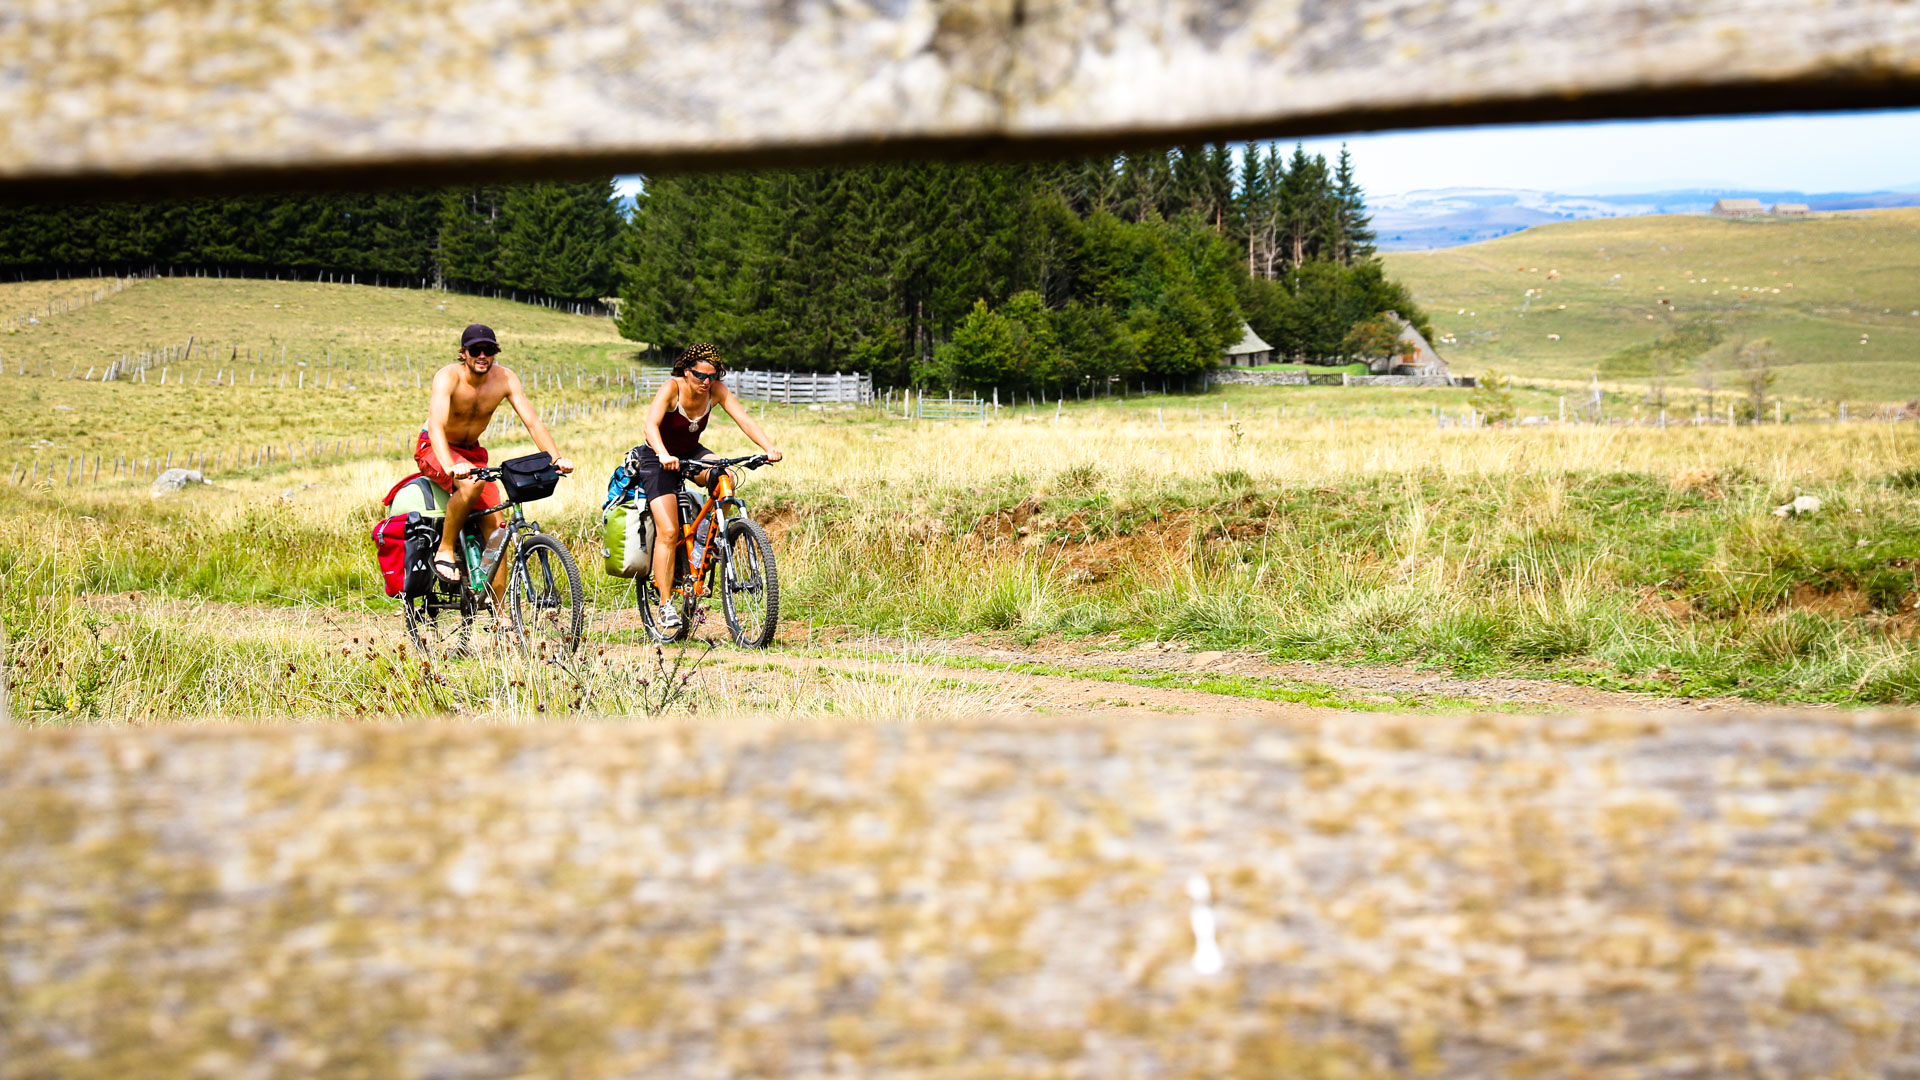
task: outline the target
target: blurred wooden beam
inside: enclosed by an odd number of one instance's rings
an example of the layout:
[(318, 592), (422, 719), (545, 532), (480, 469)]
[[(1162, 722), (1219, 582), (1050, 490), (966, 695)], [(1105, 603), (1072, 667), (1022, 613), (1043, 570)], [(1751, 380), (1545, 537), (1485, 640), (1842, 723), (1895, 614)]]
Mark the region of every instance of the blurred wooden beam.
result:
[(691, 0), (400, 0), (379, 5), (333, 0), (68, 0), (11, 6), (0, 23), (0, 197), (181, 194), (319, 186), (466, 182), (502, 178), (928, 156), (1020, 155), (1201, 137), (1288, 136), (1378, 128), (1602, 117), (1881, 107), (1920, 103), (1920, 5), (1906, 0), (1536, 0)]
[[(1768, 1061), (1784, 1075), (1899, 1074), (1920, 1029), (1920, 887), (1909, 852), (1920, 809), (1913, 714), (1821, 712), (1405, 717), (1318, 709), (1297, 719), (1076, 715), (901, 724), (734, 721), (517, 726), (186, 728), (0, 731), (0, 1077), (374, 1076), (1384, 1076), (1645, 1075), (1681, 1062)], [(1201, 964), (1192, 875), (1205, 876), (1222, 970)]]

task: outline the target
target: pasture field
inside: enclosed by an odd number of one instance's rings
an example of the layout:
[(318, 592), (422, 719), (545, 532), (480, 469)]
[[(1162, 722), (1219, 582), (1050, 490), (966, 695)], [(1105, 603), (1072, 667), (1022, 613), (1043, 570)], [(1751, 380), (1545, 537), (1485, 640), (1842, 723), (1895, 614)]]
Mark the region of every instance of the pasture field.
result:
[[(745, 490), (774, 535), (784, 571), (784, 648), (752, 657), (722, 648), (703, 667), (701, 700), (665, 691), (664, 671), (693, 662), (645, 649), (626, 585), (597, 570), (597, 513), (607, 473), (639, 436), (639, 411), (617, 400), (633, 375), (632, 350), (602, 321), (497, 301), (366, 287), (163, 278), (0, 339), (8, 453), (40, 463), (9, 487), (0, 527), (0, 590), (19, 710), (41, 722), (410, 714), (487, 716), (594, 715), (711, 707), (894, 716), (1009, 706), (1066, 709), (1117, 700), (1160, 708), (1445, 708), (1610, 702), (1578, 693), (1905, 703), (1920, 698), (1915, 572), (1920, 565), (1920, 430), (1910, 424), (1794, 424), (1753, 428), (1458, 427), (1470, 390), (1231, 386), (1205, 394), (1008, 403), (991, 422), (909, 422), (880, 408), (812, 411), (753, 405), (792, 459), (748, 478)], [(595, 601), (592, 655), (568, 670), (486, 656), (429, 670), (405, 651), (394, 606), (380, 594), (369, 538), (381, 493), (412, 468), (405, 438), (424, 414), (424, 391), (404, 384), (410, 350), (441, 349), (471, 319), (499, 329), (541, 407), (600, 405), (555, 428), (561, 447), (584, 468), (535, 514), (575, 545)], [(196, 375), (106, 382), (58, 376), (90, 353), (132, 349), (145, 321), (240, 357), (254, 340), (253, 381)], [(152, 499), (146, 480), (106, 474), (70, 485), (57, 465), (73, 453), (119, 455), (198, 445), (212, 457), (212, 486)], [(1559, 392), (1527, 387), (1514, 392), (1521, 415), (1557, 417)], [(1777, 518), (1773, 509), (1804, 493), (1823, 501), (1809, 518)], [(709, 444), (728, 454), (748, 444), (724, 419)], [(526, 450), (509, 428), (489, 443), (500, 457)], [(43, 348), (52, 378), (20, 362), (21, 348)], [(270, 459), (243, 454), (254, 439), (288, 444)], [(1554, 692), (1490, 690), (1487, 680), (1516, 679)], [(1220, 654), (1210, 670), (1175, 661)], [(320, 385), (281, 391), (284, 375)]]
[[(420, 290), (233, 279), (161, 278), (139, 281), (108, 300), (0, 336), (0, 380), (10, 402), (0, 413), (0, 469), (79, 456), (105, 455), (109, 472), (114, 458), (216, 458), (227, 468), (272, 445), (283, 460), (291, 453), (338, 455), (342, 443), (400, 439), (424, 423), (424, 380), (455, 353), (459, 333), (468, 322), (486, 322), (501, 337), (507, 359), (531, 387), (544, 382), (543, 407), (596, 403), (628, 391), (636, 345), (618, 337), (610, 321), (501, 300)], [(100, 381), (108, 366), (128, 356), (171, 349), (176, 359), (156, 361), (143, 377)], [(80, 295), (99, 282), (61, 281), (49, 296)], [(3, 293), (0, 314), (12, 314)], [(191, 357), (178, 359), (192, 338)]]
[[(1033, 409), (989, 423), (909, 422), (873, 411), (771, 415), (767, 422), (791, 460), (749, 477), (744, 491), (773, 533), (783, 570), (784, 647), (766, 655), (722, 651), (704, 707), (916, 714), (950, 691), (974, 709), (1022, 696), (945, 646), (958, 641), (1020, 649), (1032, 664), (1063, 648), (1073, 661), (1154, 645), (1299, 666), (1241, 677), (1202, 671), (1127, 673), (1117, 681), (1230, 700), (1265, 699), (1333, 707), (1458, 707), (1476, 702), (1470, 682), (1409, 695), (1416, 671), (1374, 683), (1384, 694), (1342, 692), (1344, 665), (1404, 664), (1459, 680), (1520, 677), (1597, 690), (1790, 701), (1911, 702), (1920, 698), (1915, 571), (1920, 565), (1920, 428), (1890, 423), (1709, 428), (1438, 429), (1427, 416), (1220, 414), (1213, 399)], [(380, 594), (368, 536), (381, 493), (408, 468), (398, 454), (238, 474), (213, 487), (153, 500), (143, 484), (14, 488), (0, 530), (0, 566), (18, 709), (46, 722), (403, 713), (522, 716), (653, 711), (658, 676), (622, 583), (597, 570), (596, 520), (606, 474), (636, 437), (637, 412), (625, 409), (567, 428), (561, 441), (585, 468), (535, 515), (572, 542), (586, 570), (595, 612), (592, 654), (577, 671), (479, 658), (427, 672), (405, 652), (394, 606)], [(1821, 499), (1818, 513), (1791, 519), (1773, 511), (1800, 494)], [(728, 454), (748, 446), (725, 422), (709, 444)], [(1072, 679), (1069, 663), (1033, 675)]]
[[(425, 383), (436, 366), (450, 359), (461, 327), (476, 320), (493, 326), (505, 345), (504, 362), (519, 372), (543, 413), (599, 407), (632, 391), (637, 346), (618, 337), (609, 321), (505, 301), (415, 290), (233, 279), (161, 278), (138, 281), (106, 301), (0, 335), (0, 382), (8, 404), (0, 410), (0, 482), (52, 474), (64, 480), (82, 466), (89, 481), (140, 461), (143, 476), (167, 462), (191, 463), (213, 476), (252, 471), (269, 461), (357, 458), (407, 445), (425, 420)], [(1281, 398), (1249, 388), (1232, 388), (1204, 398), (1207, 411), (1310, 413), (1314, 415), (1413, 416), (1463, 408), (1466, 391), (1417, 396), (1371, 389), (1315, 388)], [(141, 375), (102, 381), (106, 368), (121, 357), (172, 349)], [(23, 296), (78, 297), (102, 282), (13, 283)], [(1130, 407), (1190, 410), (1197, 398), (1127, 398)], [(1545, 393), (1521, 397), (1523, 412), (1554, 414), (1556, 399)], [(180, 358), (190, 337), (194, 343), (190, 358)]]
[(1671, 390), (1697, 393), (1710, 366), (1720, 394), (1738, 393), (1730, 358), (1740, 342), (1769, 337), (1776, 347), (1776, 392), (1804, 402), (1908, 401), (1920, 395), (1920, 209), (1824, 214), (1805, 219), (1726, 220), (1690, 214), (1557, 223), (1462, 248), (1383, 255), (1390, 275), (1406, 283), (1429, 312), (1437, 335), (1451, 335), (1457, 343), (1438, 346), (1461, 371), (1497, 369), (1524, 379), (1585, 380), (1596, 372), (1619, 387), (1646, 382), (1605, 366), (1608, 359), (1695, 320), (1712, 321), (1723, 337), (1695, 366), (1669, 379)]
[(0, 280), (0, 321), (26, 316), (56, 302), (77, 302), (97, 289), (111, 287), (115, 278), (94, 278), (33, 279), (14, 281)]

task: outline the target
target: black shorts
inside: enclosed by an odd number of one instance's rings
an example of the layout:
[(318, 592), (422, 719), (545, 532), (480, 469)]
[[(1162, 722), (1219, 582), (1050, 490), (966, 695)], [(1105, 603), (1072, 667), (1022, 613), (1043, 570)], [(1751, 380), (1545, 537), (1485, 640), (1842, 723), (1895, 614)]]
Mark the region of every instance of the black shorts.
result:
[[(655, 498), (676, 493), (682, 487), (682, 474), (680, 470), (667, 470), (662, 467), (658, 456), (650, 445), (638, 446), (637, 463), (638, 471), (646, 501), (650, 504)], [(697, 446), (694, 453), (683, 458), (683, 462), (689, 458), (700, 458), (710, 456), (713, 452), (703, 446)]]

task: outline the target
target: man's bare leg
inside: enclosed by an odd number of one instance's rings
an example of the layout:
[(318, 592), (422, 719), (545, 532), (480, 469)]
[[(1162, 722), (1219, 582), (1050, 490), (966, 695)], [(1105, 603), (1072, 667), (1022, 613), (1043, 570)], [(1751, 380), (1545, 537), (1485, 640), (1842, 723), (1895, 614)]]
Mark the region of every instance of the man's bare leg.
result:
[(436, 555), (437, 561), (444, 557), (451, 557), (456, 566), (460, 566), (462, 562), (457, 553), (458, 538), (468, 516), (477, 501), (481, 486), (477, 481), (455, 478), (449, 499), (440, 546)]
[[(510, 623), (510, 615), (507, 609), (505, 594), (508, 572), (506, 553), (503, 551), (494, 571), (490, 584), (497, 619), (503, 623)], [(504, 514), (494, 513), (486, 516), (482, 523), (481, 533), (485, 537), (491, 538), (494, 530), (504, 525)]]

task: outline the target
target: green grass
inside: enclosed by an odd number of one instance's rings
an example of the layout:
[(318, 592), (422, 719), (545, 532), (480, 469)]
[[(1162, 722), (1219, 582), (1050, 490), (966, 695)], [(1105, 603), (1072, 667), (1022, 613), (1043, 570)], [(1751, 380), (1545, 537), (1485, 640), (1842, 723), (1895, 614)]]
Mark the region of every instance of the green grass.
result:
[[(1761, 700), (1914, 701), (1920, 694), (1920, 651), (1914, 644), (1920, 526), (1915, 500), (1892, 481), (1816, 486), (1829, 511), (1807, 522), (1773, 517), (1772, 508), (1795, 493), (1757, 480), (1727, 479), (1718, 498), (1672, 490), (1664, 477), (1596, 472), (1561, 476), (1391, 477), (1273, 491), (1230, 476), (1173, 483), (1148, 498), (1116, 499), (1106, 492), (1045, 498), (1028, 526), (1038, 545), (983, 559), (969, 536), (953, 532), (909, 544), (896, 536), (848, 546), (855, 528), (836, 507), (816, 506), (807, 528), (789, 536), (789, 603), (809, 617), (883, 632), (937, 636), (986, 631), (1023, 637), (1117, 635), (1130, 640), (1178, 640), (1195, 647), (1256, 650), (1278, 659), (1426, 663), (1465, 675), (1515, 674), (1682, 695), (1732, 694)], [(944, 521), (986, 520), (1032, 496), (1032, 487), (1010, 476), (1002, 484), (952, 493), (926, 508)], [(1110, 545), (1104, 575), (1089, 582), (1073, 550), (1100, 541)]]
[[(1706, 319), (1723, 325), (1726, 339), (1705, 359), (1721, 368), (1715, 378), (1723, 395), (1736, 383), (1726, 364), (1740, 339), (1772, 338), (1780, 361), (1774, 391), (1810, 401), (1904, 401), (1914, 398), (1920, 379), (1920, 302), (1912, 286), (1920, 277), (1920, 210), (1889, 210), (1774, 221), (1730, 221), (1701, 216), (1656, 216), (1553, 224), (1462, 248), (1384, 255), (1390, 275), (1406, 283), (1433, 318), (1436, 335), (1452, 335), (1458, 344), (1438, 346), (1461, 371), (1495, 368), (1526, 378), (1585, 379), (1610, 356), (1651, 341), (1687, 320)], [(1698, 367), (1671, 380), (1675, 388), (1698, 388), (1704, 376)]]

